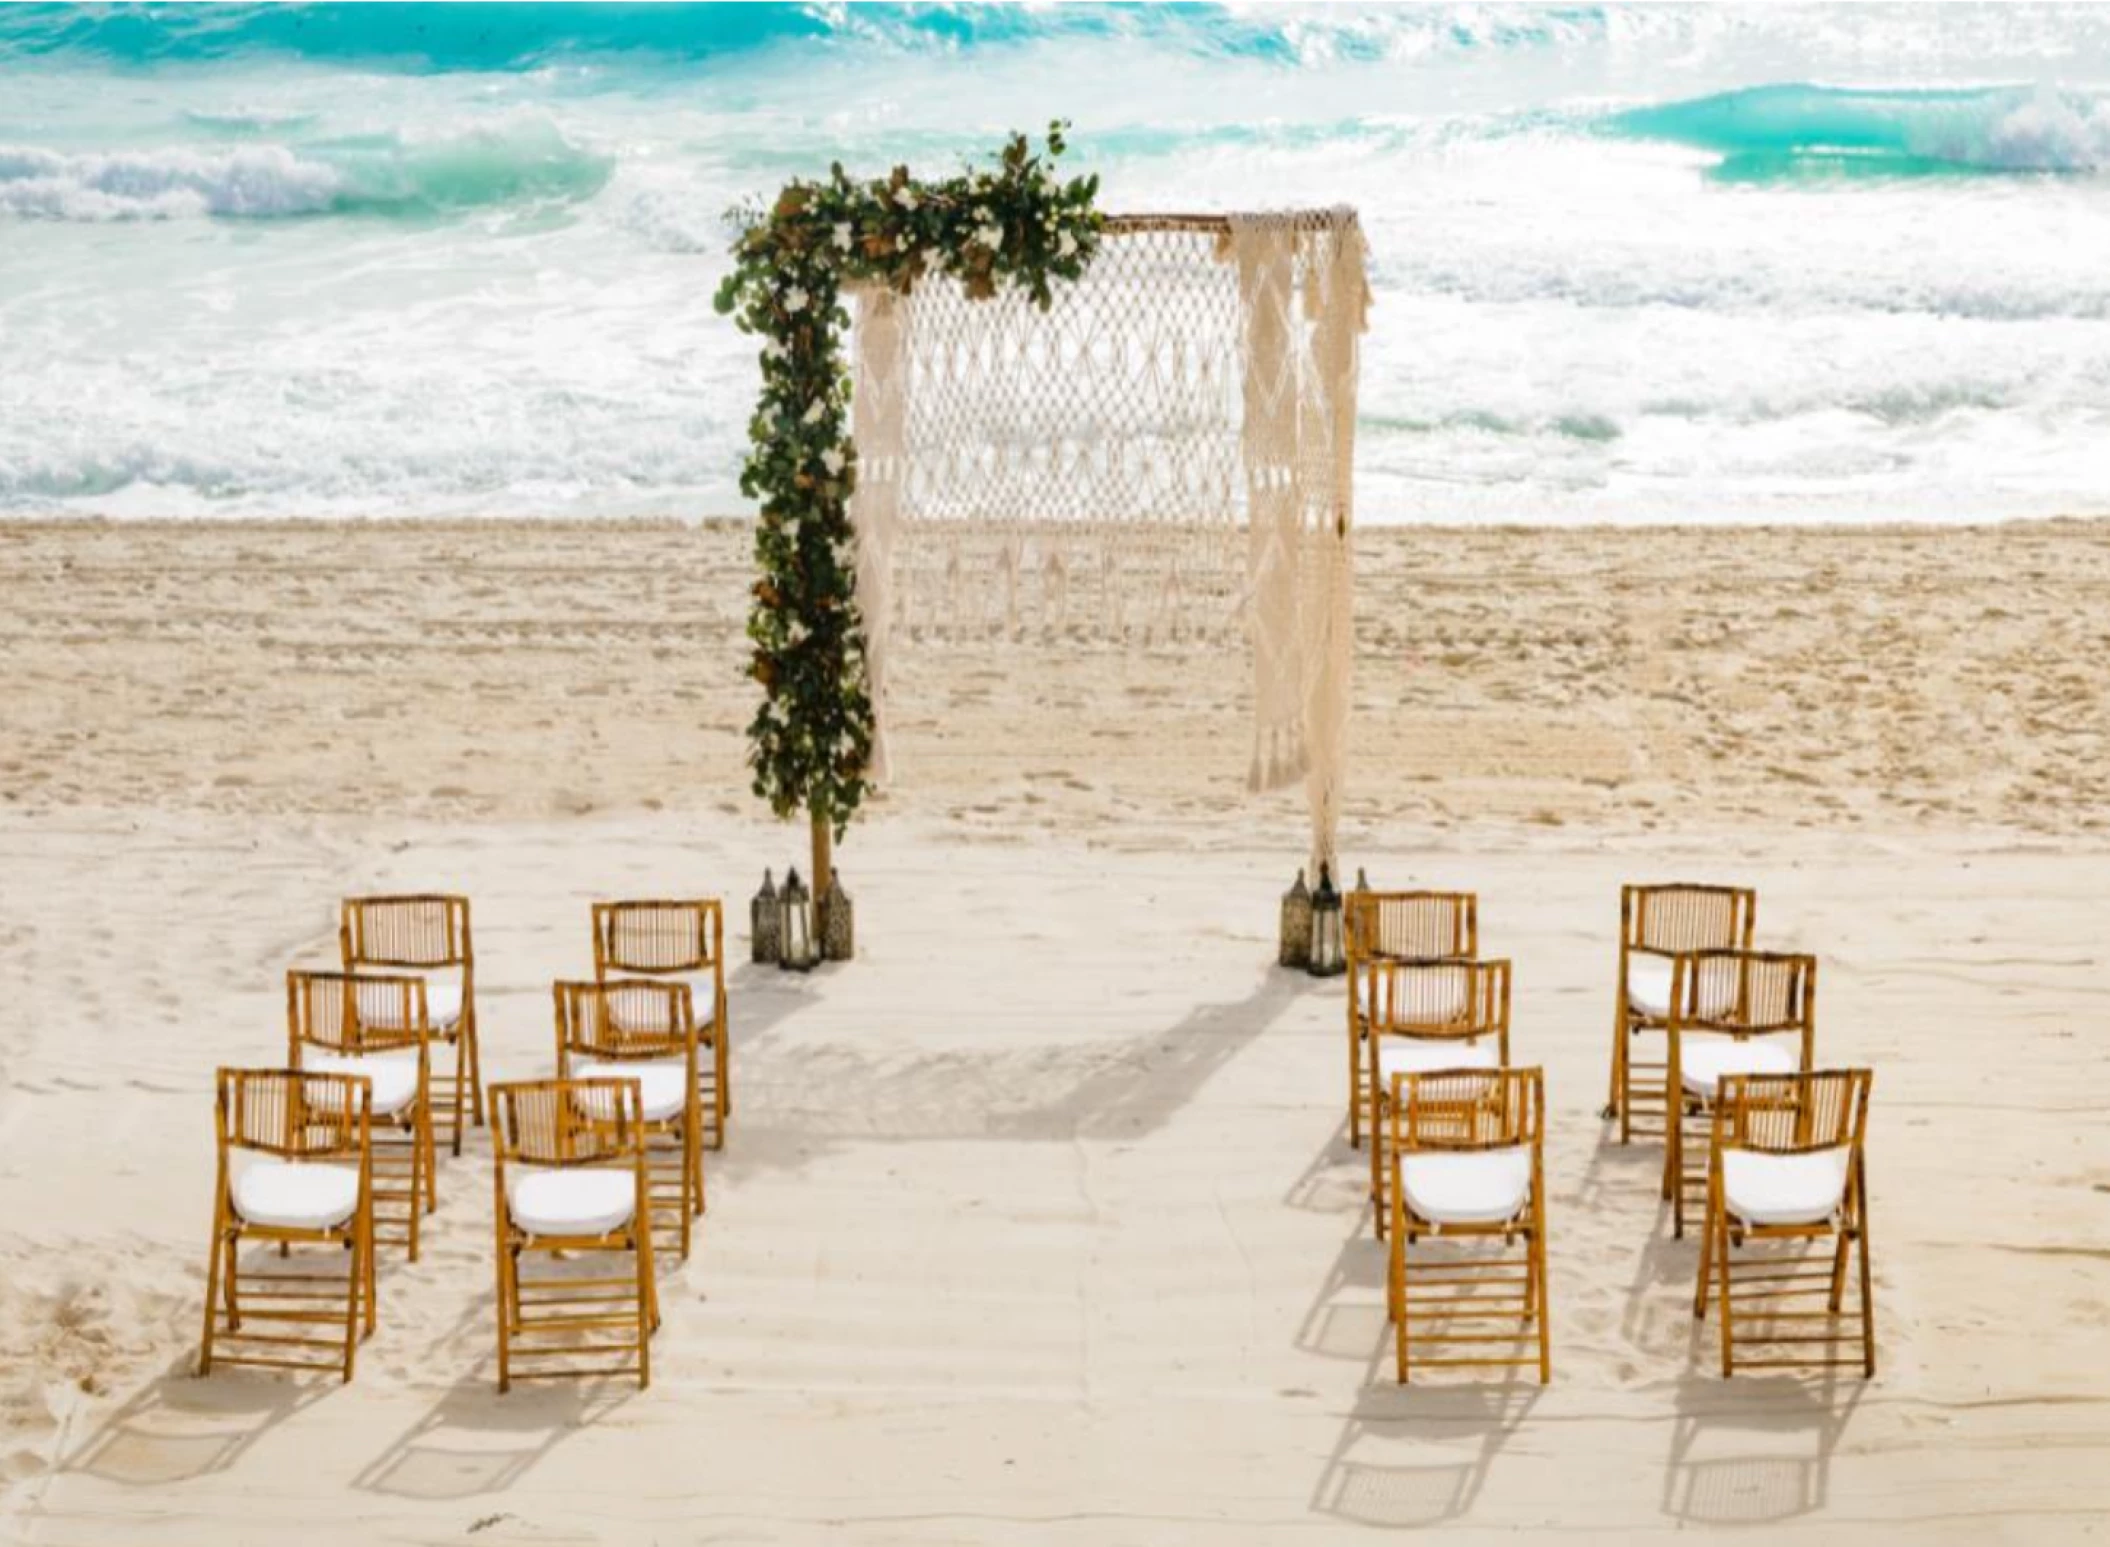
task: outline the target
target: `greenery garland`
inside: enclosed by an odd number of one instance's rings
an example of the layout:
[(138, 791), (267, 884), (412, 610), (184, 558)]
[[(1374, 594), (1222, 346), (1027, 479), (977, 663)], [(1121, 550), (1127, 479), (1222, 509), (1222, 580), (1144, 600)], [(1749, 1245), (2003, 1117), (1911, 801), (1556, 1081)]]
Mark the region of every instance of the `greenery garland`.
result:
[(856, 182), (837, 163), (826, 181), (793, 181), (769, 208), (739, 211), (733, 268), (715, 295), (716, 310), (761, 337), (761, 388), (740, 488), (761, 506), (754, 544), (759, 572), (748, 621), (753, 673), (765, 695), (748, 731), (755, 792), (782, 818), (804, 808), (839, 839), (868, 792), (873, 716), (863, 631), (855, 600), (856, 545), (847, 510), (858, 471), (849, 431), (845, 285), (879, 282), (905, 294), (928, 272), (950, 275), (976, 300), (1013, 287), (1047, 310), (1054, 281), (1077, 279), (1096, 251), (1104, 219), (1096, 207), (1097, 177), (1057, 178), (1066, 124), (1056, 122), (1038, 152), (1024, 135), (1013, 135), (994, 166), (927, 183), (898, 166), (884, 180)]

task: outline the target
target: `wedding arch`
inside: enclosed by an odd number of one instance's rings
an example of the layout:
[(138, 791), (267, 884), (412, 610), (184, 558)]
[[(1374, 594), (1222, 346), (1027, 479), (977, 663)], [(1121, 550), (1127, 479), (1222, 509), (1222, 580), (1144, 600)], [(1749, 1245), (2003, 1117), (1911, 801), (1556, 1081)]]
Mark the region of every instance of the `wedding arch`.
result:
[(793, 181), (769, 208), (748, 210), (717, 305), (763, 339), (761, 392), (741, 487), (759, 501), (750, 669), (765, 691), (749, 734), (756, 790), (781, 816), (810, 815), (817, 885), (825, 884), (829, 852), (873, 783), (896, 775), (887, 732), (888, 658), (904, 636), (1136, 641), (1217, 636), (1248, 641), (1253, 688), (1250, 788), (1306, 787), (1314, 862), (1333, 858), (1346, 747), (1352, 639), (1353, 454), (1359, 350), (1369, 300), (1362, 231), (1352, 209), (1200, 215), (1102, 215), (1096, 178), (1058, 179), (1063, 125), (1053, 125), (1043, 151), (1014, 135), (993, 167), (925, 183), (898, 166), (886, 179)]

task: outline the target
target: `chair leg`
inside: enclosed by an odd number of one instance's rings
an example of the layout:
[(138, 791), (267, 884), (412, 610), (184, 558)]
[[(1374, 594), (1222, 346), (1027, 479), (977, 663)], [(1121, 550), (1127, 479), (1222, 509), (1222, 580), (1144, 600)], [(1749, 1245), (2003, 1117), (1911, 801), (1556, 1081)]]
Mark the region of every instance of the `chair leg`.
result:
[(1620, 1142), (1623, 1146), (1631, 1143), (1632, 1131), (1631, 1048), (1632, 1028), (1623, 1006), (1618, 1021), (1618, 1035), (1615, 1048), (1615, 1069), (1616, 1097), (1620, 1126)]
[(1361, 1039), (1351, 1010), (1349, 1026), (1349, 1060), (1348, 1103), (1351, 1146), (1360, 1149), (1362, 1142), (1361, 1121), (1362, 1113), (1361, 1068)]
[(1387, 1237), (1388, 1200), (1384, 1174), (1383, 1135), (1384, 1114), (1379, 1110), (1379, 1087), (1373, 1078), (1369, 1101), (1369, 1122), (1370, 1194), (1372, 1202), (1375, 1233), (1379, 1241)]
[(653, 1268), (650, 1230), (648, 1225), (636, 1233), (636, 1245), (639, 1292), (637, 1322), (639, 1370), (639, 1390), (648, 1389), (650, 1382), (650, 1338), (660, 1324), (655, 1275)]
[(1410, 1351), (1410, 1310), (1406, 1256), (1406, 1231), (1394, 1230), (1390, 1250), (1390, 1260), (1393, 1265), (1392, 1275), (1397, 1291), (1397, 1304), (1395, 1322), (1395, 1346), (1397, 1382), (1403, 1385), (1409, 1383)]
[(1718, 1241), (1717, 1254), (1720, 1277), (1720, 1332), (1723, 1376), (1728, 1377), (1734, 1374), (1732, 1299), (1731, 1292), (1732, 1283), (1729, 1228), (1726, 1208), (1717, 1210)]
[(700, 1146), (700, 1115), (693, 1100), (688, 1107), (684, 1123), (681, 1159), (682, 1176), (679, 1193), (681, 1216), (680, 1249), (685, 1262), (691, 1254), (697, 1168), (696, 1162)]
[(474, 1126), (483, 1127), (486, 1121), (483, 1083), (481, 1073), (480, 1041), (472, 1011), (465, 1007), (461, 1034), (466, 1044), (470, 1084), (469, 1097), (469, 1119)]
[(230, 1229), (222, 1238), (222, 1247), (226, 1259), (222, 1281), (224, 1300), (230, 1332), (239, 1330), (241, 1323), (239, 1300), (238, 1275), (239, 1264), (238, 1249), (239, 1233)]
[(729, 1054), (729, 1045), (721, 1014), (718, 1034), (714, 1040), (713, 1051), (716, 1085), (715, 1097), (717, 1117), (715, 1148), (722, 1148), (726, 1140), (731, 1108)]
[(409, 1136), (410, 1174), (408, 1179), (407, 1236), (407, 1261), (414, 1263), (419, 1259), (421, 1217), (427, 1211), (425, 1204), (427, 1181), (424, 1134), (418, 1121), (413, 1118)]
[(1623, 1077), (1624, 1055), (1627, 1034), (1623, 998), (1615, 1005), (1614, 1036), (1609, 1067), (1608, 1094), (1601, 1116), (1607, 1119), (1618, 1117), (1623, 1109)]
[(345, 1243), (348, 1252), (344, 1349), (342, 1368), (342, 1381), (348, 1384), (353, 1377), (359, 1333), (362, 1293), (365, 1281), (360, 1234), (356, 1225)]
[(465, 1123), (465, 1100), (470, 1082), (469, 1073), (472, 1041), (468, 1032), (465, 1013), (463, 1026), (455, 1038), (455, 1063), (452, 1098), (451, 1135), (451, 1154), (458, 1159), (462, 1152)]
[(1532, 1230), (1530, 1245), (1534, 1266), (1532, 1278), (1536, 1285), (1535, 1307), (1539, 1345), (1539, 1372), (1542, 1385), (1550, 1384), (1550, 1303), (1546, 1281), (1547, 1259), (1543, 1226), (1542, 1222)]
[(204, 1320), (198, 1373), (202, 1376), (211, 1374), (217, 1316), (219, 1312), (220, 1278), (222, 1267), (220, 1239), (223, 1227), (216, 1208), (213, 1236), (208, 1258), (208, 1279), (204, 1304)]
[(1716, 1231), (1715, 1206), (1712, 1196), (1712, 1184), (1710, 1180), (1710, 1194), (1701, 1231), (1700, 1254), (1693, 1310), (1694, 1317), (1702, 1321), (1706, 1319)]
[(1674, 1104), (1666, 1100), (1666, 1183), (1673, 1205), (1674, 1239), (1683, 1239), (1685, 1219), (1685, 1202), (1688, 1178), (1686, 1160), (1687, 1153), (1686, 1120), (1689, 1115), (1704, 1115), (1704, 1105), (1699, 1114), (1688, 1114), (1682, 1096)]
[(511, 1332), (516, 1312), (518, 1269), (517, 1255), (511, 1245), (502, 1241), (497, 1256), (497, 1274), (498, 1280), (496, 1304), (498, 1357), (498, 1387), (502, 1395), (510, 1390), (510, 1354)]
[(1860, 1293), (1864, 1362), (1864, 1378), (1872, 1379), (1876, 1371), (1876, 1356), (1873, 1317), (1873, 1304), (1864, 1190), (1863, 1204), (1856, 1214), (1855, 1226), (1860, 1262)]
[(357, 1228), (361, 1244), (361, 1264), (365, 1282), (365, 1334), (371, 1337), (377, 1325), (378, 1286), (374, 1232), (370, 1195), (361, 1207)]

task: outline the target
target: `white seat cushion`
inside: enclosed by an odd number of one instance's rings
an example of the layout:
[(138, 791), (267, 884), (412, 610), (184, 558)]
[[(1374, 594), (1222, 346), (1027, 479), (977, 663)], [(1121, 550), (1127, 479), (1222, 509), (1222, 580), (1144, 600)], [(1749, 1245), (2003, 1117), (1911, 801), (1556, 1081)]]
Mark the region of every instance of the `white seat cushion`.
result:
[[(376, 967), (365, 969), (373, 975), (423, 977), (425, 984), (426, 1008), (430, 1029), (437, 1033), (450, 1033), (458, 1029), (462, 1019), (464, 998), (463, 971), (459, 965), (421, 968)], [(369, 1023), (382, 1029), (400, 1029), (398, 1007), (392, 1002), (367, 1007)]]
[(335, 1228), (350, 1219), (358, 1206), (361, 1176), (357, 1167), (331, 1162), (294, 1162), (268, 1156), (253, 1156), (235, 1172), (230, 1190), (236, 1214), (251, 1224), (273, 1228), (321, 1230)]
[(1635, 953), (1629, 956), (1627, 966), (1627, 994), (1630, 1007), (1647, 1018), (1661, 1020), (1668, 1017), (1672, 985), (1672, 962), (1666, 958)]
[(464, 984), (462, 967), (457, 966), (427, 968), (422, 973), (426, 982), (427, 1010), (432, 1029), (443, 1032), (451, 1032), (458, 1029), (462, 1020), (464, 1003)]
[(648, 1122), (664, 1121), (681, 1113), (690, 1094), (687, 1060), (683, 1058), (612, 1060), (577, 1058), (571, 1064), (571, 1076), (576, 1079), (636, 1079), (640, 1085), (641, 1115)]
[[(709, 968), (686, 971), (635, 971), (628, 969), (610, 968), (610, 979), (633, 977), (642, 981), (686, 984), (690, 990), (692, 1015), (700, 1033), (709, 1033), (715, 1014), (716, 976)], [(632, 1026), (625, 1018), (623, 1000), (617, 995), (610, 1008), (617, 1025), (624, 1030), (658, 1031), (668, 1029), (662, 1018), (656, 1016), (649, 1022)]]
[(1448, 1069), (1475, 1069), (1494, 1070), (1500, 1066), (1497, 1045), (1493, 1037), (1471, 1039), (1423, 1038), (1388, 1035), (1381, 1038), (1378, 1050), (1379, 1078), (1389, 1093), (1391, 1079), (1398, 1074), (1419, 1074)]
[(570, 1170), (517, 1170), (507, 1177), (508, 1210), (514, 1223), (532, 1236), (602, 1236), (630, 1222), (635, 1211), (636, 1187), (634, 1174), (627, 1170), (585, 1168)]
[(1722, 1183), (1724, 1200), (1729, 1212), (1754, 1226), (1818, 1224), (1834, 1216), (1844, 1198), (1848, 1151), (1843, 1146), (1806, 1153), (1785, 1155), (1730, 1148), (1722, 1154)]
[(1418, 1153), (1402, 1157), (1401, 1174), (1407, 1205), (1413, 1214), (1433, 1224), (1499, 1224), (1514, 1218), (1525, 1205), (1531, 1185), (1531, 1150), (1524, 1145), (1483, 1151)]
[(1793, 1074), (1799, 1066), (1798, 1054), (1785, 1036), (1764, 1036), (1741, 1040), (1725, 1035), (1698, 1033), (1679, 1036), (1680, 1081), (1685, 1090), (1710, 1099), (1714, 1097), (1725, 1076)]
[[(1627, 995), (1630, 1008), (1649, 1020), (1662, 1021), (1669, 1018), (1674, 964), (1669, 957), (1633, 952), (1627, 960)], [(1711, 965), (1701, 964), (1697, 1011), (1702, 1018), (1719, 1018), (1731, 1012), (1735, 1007), (1736, 973), (1734, 962), (1724, 960)]]
[(370, 1110), (376, 1116), (395, 1116), (412, 1106), (418, 1094), (418, 1055), (411, 1049), (363, 1055), (342, 1055), (309, 1049), (303, 1057), (303, 1068), (315, 1073), (366, 1077), (371, 1085)]

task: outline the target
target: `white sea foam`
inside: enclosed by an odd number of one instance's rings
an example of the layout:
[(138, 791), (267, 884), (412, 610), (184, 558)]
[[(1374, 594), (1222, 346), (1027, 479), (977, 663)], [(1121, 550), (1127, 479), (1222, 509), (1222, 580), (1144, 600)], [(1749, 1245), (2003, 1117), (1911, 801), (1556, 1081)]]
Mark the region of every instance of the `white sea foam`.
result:
[(178, 148), (69, 154), (31, 147), (0, 145), (0, 214), (82, 221), (166, 219), (211, 215), (246, 217), (312, 213), (329, 209), (344, 187), (342, 175), (329, 165), (303, 159), (280, 145), (221, 150)]

